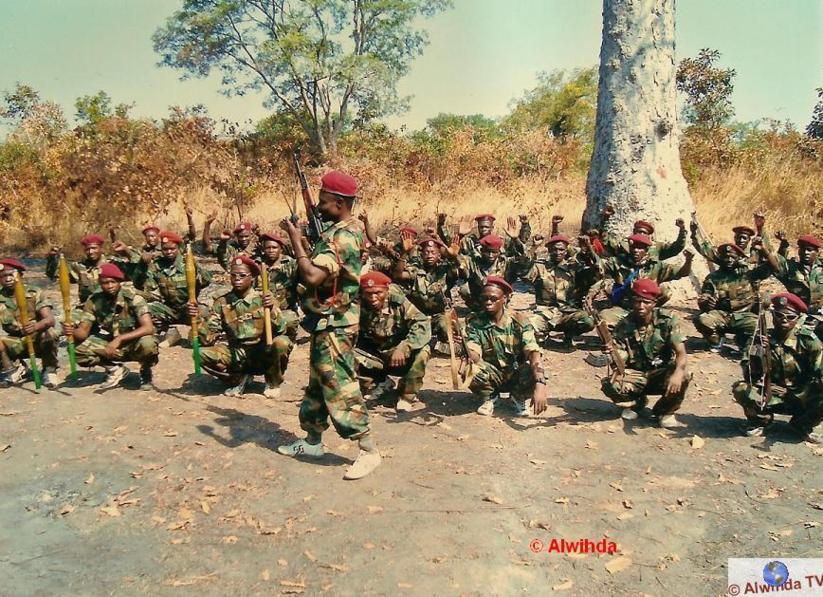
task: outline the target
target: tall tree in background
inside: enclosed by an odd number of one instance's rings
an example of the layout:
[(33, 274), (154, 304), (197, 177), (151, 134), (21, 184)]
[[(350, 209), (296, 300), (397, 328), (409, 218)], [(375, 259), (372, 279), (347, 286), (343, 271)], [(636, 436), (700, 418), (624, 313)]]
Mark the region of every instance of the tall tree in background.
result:
[(676, 236), (674, 220), (679, 217), (687, 219), (693, 210), (693, 204), (680, 166), (675, 77), (675, 0), (603, 0), (603, 23), (594, 150), (587, 182), (587, 204), (583, 219), (584, 228), (599, 226), (603, 206), (613, 204), (616, 213), (609, 223), (628, 233), (633, 221), (641, 217), (658, 224), (658, 236), (664, 239)]
[(405, 109), (407, 101), (399, 97), (396, 89), (399, 79), (408, 72), (412, 59), (421, 54), (428, 40), (425, 31), (416, 28), (419, 17), (430, 17), (451, 5), (451, 0), (184, 0), (183, 6), (153, 35), (154, 48), (161, 56), (161, 64), (183, 70), (183, 78), (208, 76), (214, 69), (222, 73), (222, 91), (229, 95), (264, 89), (268, 94), (267, 105), (288, 115), (302, 127), (320, 155), (335, 154), (337, 141), (346, 124), (364, 122)]

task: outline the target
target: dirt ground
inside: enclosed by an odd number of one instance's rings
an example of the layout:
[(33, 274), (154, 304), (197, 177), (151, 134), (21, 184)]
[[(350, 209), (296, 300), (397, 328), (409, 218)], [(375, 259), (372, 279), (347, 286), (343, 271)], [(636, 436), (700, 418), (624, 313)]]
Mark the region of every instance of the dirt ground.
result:
[[(730, 388), (741, 372), (731, 357), (702, 353), (702, 342), (691, 338), (689, 367), (696, 377), (678, 418), (686, 428), (666, 432), (641, 420), (626, 424), (598, 388), (603, 370), (585, 364), (586, 347), (571, 353), (549, 350), (544, 353), (551, 395), (549, 412), (537, 418), (515, 418), (508, 403), (499, 405), (494, 417), (478, 416), (470, 393), (451, 391), (447, 359), (435, 358), (429, 365), (421, 413), (398, 417), (388, 403), (371, 408), (374, 433), (385, 460), (373, 475), (352, 483), (341, 479), (358, 449), (329, 431), (324, 438), (327, 454), (320, 462), (293, 460), (275, 453), (276, 446), (301, 435), (296, 411), (307, 376), (307, 344), (301, 343), (293, 354), (281, 400), (264, 400), (260, 377), (244, 399), (224, 398), (221, 385), (207, 376), (193, 378), (190, 352), (180, 347), (163, 350), (156, 374), (156, 391), (139, 391), (136, 373), (120, 388), (98, 395), (85, 386), (34, 393), (31, 385), (0, 391), (0, 595), (205, 594), (209, 595), (338, 594), (505, 595), (518, 593), (719, 595), (725, 593), (727, 557), (821, 557), (823, 541), (823, 449), (800, 442), (780, 427), (763, 439), (739, 436), (742, 413), (731, 399)], [(533, 551), (561, 539), (613, 540), (619, 548), (615, 554), (564, 554)], [(81, 384), (99, 383), (102, 372), (83, 372)], [(597, 338), (587, 335), (586, 344), (594, 350)]]

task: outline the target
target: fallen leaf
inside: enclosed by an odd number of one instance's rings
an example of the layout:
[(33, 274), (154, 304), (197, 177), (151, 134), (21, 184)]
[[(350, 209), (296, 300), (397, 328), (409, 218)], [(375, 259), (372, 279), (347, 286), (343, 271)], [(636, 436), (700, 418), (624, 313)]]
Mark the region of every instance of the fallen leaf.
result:
[(100, 508), (100, 511), (105, 514), (112, 517), (118, 517), (122, 515), (117, 505), (112, 503), (112, 504), (105, 506)]
[(372, 513), (376, 513), (383, 512), (384, 511), (383, 507), (379, 506), (370, 505), (369, 507), (368, 505), (368, 512), (374, 514)]
[(238, 537), (231, 535), (230, 536), (226, 536), (221, 539), (221, 543), (232, 545), (237, 543), (238, 541)]
[(201, 509), (205, 514), (209, 514), (210, 512), (210, 507), (207, 501), (201, 501)]
[(175, 431), (173, 431), (169, 430), (171, 431), (166, 431), (164, 434), (165, 437), (175, 437), (179, 434)]
[(627, 568), (632, 565), (632, 560), (627, 556), (622, 556), (609, 561), (605, 565), (606, 570), (611, 574), (615, 574)]
[(564, 591), (569, 589), (573, 587), (574, 583), (572, 580), (568, 579), (563, 582), (552, 587), (552, 591)]
[(703, 440), (700, 436), (694, 435), (691, 439), (690, 444), (691, 442), (691, 447), (694, 449), (698, 449), (702, 448), (705, 444), (705, 440)]
[(629, 501), (631, 500), (623, 500), (622, 503), (623, 507), (627, 509), (631, 509), (633, 508), (633, 504)]
[(8, 411), (4, 412), (0, 412), (0, 416), (13, 416), (19, 414), (19, 411)]
[(402, 582), (398, 582), (397, 586), (400, 588), (409, 589), (413, 587), (413, 585), (406, 583)]
[(809, 505), (813, 508), (819, 510), (823, 510), (823, 503), (819, 502), (809, 502)]
[(311, 552), (307, 550), (303, 552), (306, 558), (313, 562), (316, 562), (317, 560), (316, 556)]
[(194, 516), (193, 512), (185, 507), (181, 507), (178, 513), (179, 518), (183, 520), (189, 520), (187, 521), (193, 520)]
[(538, 459), (531, 459), (528, 461), (532, 464), (537, 465), (542, 465), (547, 464), (547, 461)]
[(611, 482), (610, 481), (609, 486), (613, 488), (619, 492), (624, 492), (623, 488), (619, 483), (615, 482)]
[(270, 579), (270, 572), (268, 569), (265, 569), (261, 572), (260, 576), (261, 580), (265, 581), (269, 581)]
[(484, 501), (500, 505), (503, 504), (503, 500), (500, 498), (496, 496), (486, 496), (483, 498), (483, 502)]
[(305, 582), (301, 581), (296, 581), (282, 580), (278, 583), (282, 586), (296, 588), (305, 588)]
[(617, 519), (621, 521), (633, 518), (634, 516), (635, 515), (629, 512), (625, 512), (617, 516)]
[(568, 504), (569, 502), (569, 498), (565, 497), (560, 497), (562, 498), (556, 498), (554, 501), (554, 503), (563, 504)]
[(12, 445), (10, 444), (3, 444), (5, 445), (0, 445), (0, 453), (5, 451), (12, 447)]
[(278, 565), (282, 567), (286, 567), (288, 564), (288, 562), (284, 559), (278, 559), (277, 561)]

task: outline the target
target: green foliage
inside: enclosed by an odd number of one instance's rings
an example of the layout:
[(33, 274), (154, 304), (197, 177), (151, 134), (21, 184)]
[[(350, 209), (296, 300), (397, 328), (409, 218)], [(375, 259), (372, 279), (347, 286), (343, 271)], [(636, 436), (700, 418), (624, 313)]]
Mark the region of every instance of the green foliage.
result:
[(806, 128), (806, 135), (810, 138), (823, 141), (823, 87), (817, 89), (818, 101), (813, 111), (812, 119)]
[(13, 122), (18, 124), (28, 117), (32, 115), (36, 108), (41, 103), (39, 95), (31, 86), (18, 82), (13, 91), (4, 92), (3, 97), (4, 104), (0, 109), (0, 116)]
[(694, 127), (705, 130), (715, 130), (727, 124), (735, 114), (731, 99), (734, 88), (733, 80), (736, 75), (736, 70), (715, 66), (721, 55), (718, 50), (702, 49), (696, 58), (687, 58), (681, 61), (676, 74), (676, 85), (678, 90), (685, 94), (685, 107), (683, 115), (685, 122)]

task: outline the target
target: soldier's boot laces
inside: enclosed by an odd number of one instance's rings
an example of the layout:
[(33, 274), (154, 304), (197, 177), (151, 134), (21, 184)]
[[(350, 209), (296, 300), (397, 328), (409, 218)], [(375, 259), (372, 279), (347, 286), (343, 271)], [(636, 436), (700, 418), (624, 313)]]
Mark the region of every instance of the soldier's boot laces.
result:
[(129, 369), (124, 365), (120, 365), (118, 366), (109, 367), (106, 369), (107, 375), (106, 380), (97, 386), (96, 391), (104, 391), (118, 386), (125, 378), (129, 373)]
[(322, 443), (315, 444), (311, 444), (304, 439), (300, 439), (290, 444), (282, 445), (277, 447), (277, 452), (281, 454), (294, 457), (303, 456), (314, 458), (320, 458), (325, 454)]
[(229, 397), (242, 397), (244, 393), (249, 380), (249, 375), (243, 375), (240, 379), (239, 383), (236, 385), (226, 389), (223, 394)]
[(344, 475), (344, 479), (349, 480), (355, 480), (363, 478), (372, 472), (382, 462), (382, 457), (376, 448), (368, 451), (361, 449), (357, 458), (353, 464), (349, 468)]

